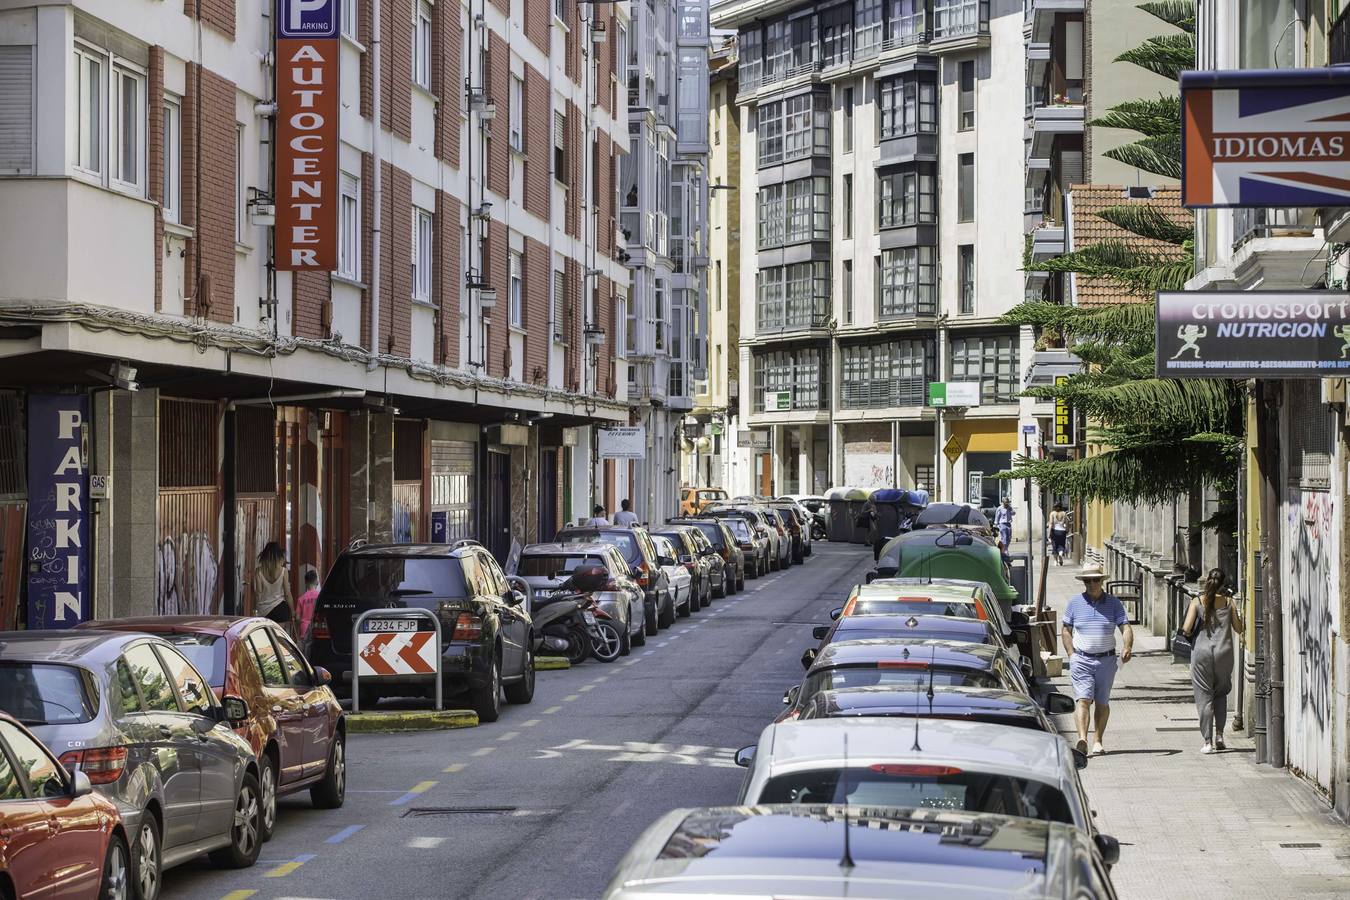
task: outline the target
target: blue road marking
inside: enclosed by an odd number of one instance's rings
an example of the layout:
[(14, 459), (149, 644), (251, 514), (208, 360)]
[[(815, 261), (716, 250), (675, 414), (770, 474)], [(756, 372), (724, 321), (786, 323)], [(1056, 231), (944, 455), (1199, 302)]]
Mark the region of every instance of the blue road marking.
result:
[(326, 840), (325, 843), (330, 844), (340, 844), (364, 828), (364, 824), (359, 824), (346, 827)]

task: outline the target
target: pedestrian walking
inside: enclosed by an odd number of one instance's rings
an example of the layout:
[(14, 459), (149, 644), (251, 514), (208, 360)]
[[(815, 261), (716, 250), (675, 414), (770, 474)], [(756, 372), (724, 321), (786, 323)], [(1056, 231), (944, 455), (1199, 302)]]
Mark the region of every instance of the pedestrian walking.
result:
[(1231, 690), (1234, 661), (1233, 634), (1245, 634), (1241, 618), (1226, 588), (1226, 576), (1216, 567), (1209, 572), (1199, 597), (1192, 599), (1181, 630), (1192, 638), (1191, 673), (1200, 729), (1204, 742), (1200, 752), (1205, 754), (1226, 749), (1222, 734), (1227, 720), (1227, 699)]
[(1115, 632), (1118, 628), (1124, 637), (1119, 663), (1127, 663), (1132, 657), (1133, 633), (1125, 610), (1119, 599), (1104, 591), (1105, 574), (1099, 566), (1091, 565), (1083, 568), (1075, 577), (1084, 583), (1084, 591), (1070, 599), (1063, 615), (1062, 639), (1065, 652), (1070, 655), (1070, 677), (1076, 699), (1075, 720), (1078, 734), (1077, 749), (1087, 754), (1089, 723), (1095, 725), (1092, 755), (1105, 754), (1103, 739), (1110, 713), (1110, 693), (1117, 670)]
[(610, 523), (605, 514), (606, 512), (604, 506), (600, 505), (596, 505), (593, 509), (593, 516), (584, 524), (594, 527), (600, 527), (609, 526)]
[(255, 615), (264, 616), (289, 628), (293, 620), (292, 596), (289, 584), (289, 576), (282, 549), (276, 541), (269, 541), (259, 555), (253, 578)]
[(1063, 505), (1056, 503), (1049, 517), (1049, 527), (1052, 552), (1058, 565), (1063, 565), (1067, 549), (1068, 521), (1068, 515)]
[(638, 516), (632, 510), (632, 503), (630, 499), (625, 499), (621, 501), (621, 510), (614, 515), (614, 525), (621, 527), (633, 527), (639, 524)]
[(995, 512), (994, 525), (1005, 547), (1011, 545), (1012, 539), (1012, 525), (1015, 512), (1008, 497), (1004, 497)]
[(305, 573), (304, 580), (306, 589), (296, 600), (296, 610), (299, 621), (298, 639), (304, 641), (308, 639), (316, 601), (319, 593), (319, 584), (317, 572), (311, 569)]

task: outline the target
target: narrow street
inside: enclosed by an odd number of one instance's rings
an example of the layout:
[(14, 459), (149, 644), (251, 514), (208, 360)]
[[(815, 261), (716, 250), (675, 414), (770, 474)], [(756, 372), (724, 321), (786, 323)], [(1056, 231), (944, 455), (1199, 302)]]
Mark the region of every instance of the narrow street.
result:
[(307, 793), (281, 800), (277, 832), (253, 870), (217, 871), (204, 862), (165, 872), (165, 895), (205, 900), (288, 897), (325, 898), (571, 898), (599, 896), (619, 859), (645, 827), (670, 808), (734, 803), (743, 772), (731, 760), (736, 749), (753, 742), (781, 705), (782, 691), (801, 679), (800, 652), (809, 644), (809, 625), (828, 621), (828, 612), (871, 565), (871, 554), (859, 546), (819, 543), (808, 563), (747, 583), (746, 591), (691, 616), (611, 666), (589, 661), (574, 670), (540, 673), (535, 700), (528, 706), (506, 706), (500, 722), (460, 731), (352, 736), (347, 805), (331, 813), (311, 808)]

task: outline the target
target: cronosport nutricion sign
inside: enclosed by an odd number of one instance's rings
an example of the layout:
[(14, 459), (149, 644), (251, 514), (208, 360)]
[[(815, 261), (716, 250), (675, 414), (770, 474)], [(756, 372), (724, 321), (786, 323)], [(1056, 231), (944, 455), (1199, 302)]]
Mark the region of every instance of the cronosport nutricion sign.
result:
[(1161, 292), (1157, 295), (1156, 372), (1159, 377), (1279, 378), (1309, 378), (1350, 375), (1350, 293), (1322, 291), (1272, 292), (1244, 291), (1240, 292)]

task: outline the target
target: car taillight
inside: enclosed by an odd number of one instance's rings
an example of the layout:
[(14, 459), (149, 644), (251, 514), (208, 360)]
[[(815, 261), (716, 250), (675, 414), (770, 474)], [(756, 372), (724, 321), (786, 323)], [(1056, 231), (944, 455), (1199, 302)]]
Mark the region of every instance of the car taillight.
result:
[(741, 549), (746, 550), (753, 550), (753, 543), (748, 541), (744, 541), (740, 543)]
[(311, 626), (310, 637), (316, 640), (325, 640), (330, 639), (331, 635), (326, 617), (320, 617), (316, 616), (313, 621)]
[(612, 579), (606, 583), (603, 590), (609, 592), (619, 591), (621, 589), (615, 580)]
[(936, 765), (914, 764), (874, 764), (869, 767), (870, 771), (889, 776), (896, 776), (941, 777), (961, 774), (962, 770), (956, 767)]
[(463, 612), (457, 617), (451, 637), (451, 641), (468, 641), (480, 639), (482, 632), (482, 619), (478, 616), (468, 612)]
[(691, 561), (684, 564), (688, 572), (693, 573), (695, 572), (697, 567), (695, 562)]
[(638, 575), (636, 579), (638, 584), (645, 589), (649, 586), (649, 574), (648, 565), (645, 561), (639, 565)]
[(59, 760), (63, 766), (78, 768), (86, 774), (92, 784), (106, 784), (115, 782), (120, 778), (125, 767), (128, 752), (125, 746), (108, 747), (69, 751), (61, 756)]

